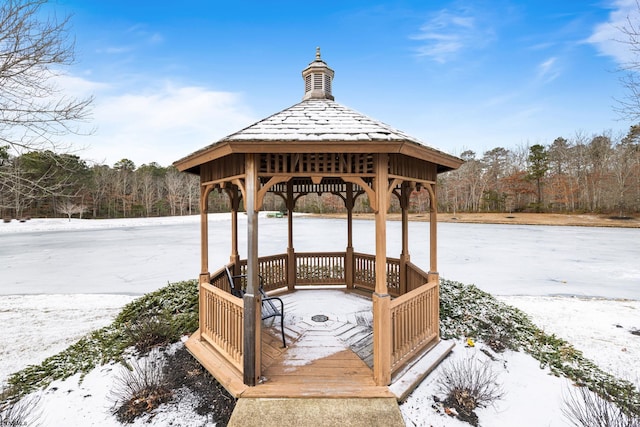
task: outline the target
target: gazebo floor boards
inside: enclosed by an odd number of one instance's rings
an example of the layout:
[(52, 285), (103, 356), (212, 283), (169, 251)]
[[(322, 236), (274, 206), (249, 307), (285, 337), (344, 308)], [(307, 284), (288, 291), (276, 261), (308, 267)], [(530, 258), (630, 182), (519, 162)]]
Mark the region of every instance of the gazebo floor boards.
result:
[[(262, 382), (253, 388), (243, 384), (241, 373), (217, 353), (215, 349), (199, 339), (198, 331), (187, 341), (187, 346), (194, 356), (236, 397), (352, 397), (394, 397), (388, 388), (375, 385), (371, 368), (373, 356), (372, 347), (372, 329), (366, 317), (370, 315), (370, 298), (340, 292), (319, 295), (311, 290), (280, 295), (286, 302), (285, 331), (288, 348), (283, 348), (276, 325), (269, 321), (264, 322), (262, 330)], [(355, 311), (335, 312), (336, 298), (347, 298), (358, 307)], [(328, 321), (315, 322), (308, 312), (308, 298), (313, 300), (318, 313), (327, 313)], [(361, 314), (364, 307), (369, 314)]]
[[(287, 349), (278, 348), (278, 339), (274, 337), (273, 332), (265, 329), (262, 334), (263, 357), (262, 372), (263, 382), (254, 387), (244, 385), (241, 373), (221, 357), (214, 348), (199, 339), (199, 331), (193, 334), (187, 342), (188, 349), (213, 376), (235, 397), (288, 398), (333, 397), (337, 398), (348, 397), (394, 397), (387, 387), (375, 386), (371, 369), (352, 351), (346, 348), (323, 357), (311, 361), (296, 359), (296, 354), (306, 354), (313, 349), (310, 347), (315, 340), (312, 334), (301, 340), (300, 345), (296, 342), (290, 344)], [(326, 336), (320, 338), (318, 345), (326, 344)], [(327, 347), (321, 349), (326, 352)]]

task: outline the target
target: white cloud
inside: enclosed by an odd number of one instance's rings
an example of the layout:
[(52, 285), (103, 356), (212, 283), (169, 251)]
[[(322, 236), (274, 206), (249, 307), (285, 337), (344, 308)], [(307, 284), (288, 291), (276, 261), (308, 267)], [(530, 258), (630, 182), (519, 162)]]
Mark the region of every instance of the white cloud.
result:
[(537, 68), (537, 76), (539, 80), (543, 80), (546, 84), (558, 77), (560, 73), (556, 65), (557, 59), (556, 57), (551, 57), (539, 64)]
[(111, 165), (122, 158), (132, 159), (137, 166), (154, 161), (162, 165), (166, 166), (198, 149), (210, 144), (224, 136), (248, 125), (253, 121), (248, 108), (243, 104), (242, 96), (238, 93), (215, 91), (203, 87), (191, 86), (179, 86), (169, 82), (153, 88), (142, 88), (124, 93), (113, 94), (114, 87), (86, 82), (85, 87), (96, 91), (93, 119), (92, 123), (96, 129), (92, 136), (74, 137), (74, 143), (87, 148), (77, 154), (82, 158)]
[(586, 41), (596, 46), (599, 53), (605, 56), (611, 56), (618, 64), (622, 65), (630, 62), (634, 56), (628, 44), (624, 43), (626, 37), (620, 29), (629, 27), (628, 19), (630, 18), (636, 23), (640, 17), (636, 0), (614, 0), (611, 5), (612, 10), (609, 15), (608, 20), (595, 26), (592, 34)]
[(471, 15), (469, 11), (465, 10), (456, 13), (443, 9), (432, 14), (424, 25), (420, 28), (420, 32), (409, 38), (425, 43), (416, 49), (418, 57), (428, 57), (439, 63), (444, 63), (454, 58), (456, 54), (470, 47), (477, 47), (486, 44), (492, 37), (492, 30), (479, 28), (477, 17)]

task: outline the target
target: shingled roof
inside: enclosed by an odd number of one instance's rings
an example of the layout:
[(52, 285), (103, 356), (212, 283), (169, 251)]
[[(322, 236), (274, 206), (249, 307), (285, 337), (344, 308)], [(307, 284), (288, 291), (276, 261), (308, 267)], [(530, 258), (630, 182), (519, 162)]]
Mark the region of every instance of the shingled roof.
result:
[(251, 125), (191, 154), (175, 163), (181, 170), (197, 172), (197, 165), (232, 153), (267, 152), (279, 145), (280, 152), (284, 143), (294, 152), (300, 152), (317, 149), (319, 145), (327, 152), (348, 152), (353, 149), (361, 153), (364, 145), (372, 152), (401, 153), (439, 163), (439, 172), (459, 167), (460, 160), (407, 134), (388, 125), (335, 102), (331, 91), (334, 72), (321, 58), (318, 47), (315, 59), (303, 70), (302, 75), (305, 85), (305, 93), (302, 101)]
[(222, 139), (218, 142), (233, 141), (305, 141), (313, 142), (328, 141), (411, 141), (420, 144), (418, 140), (388, 125), (373, 119), (329, 99), (310, 99), (301, 102)]

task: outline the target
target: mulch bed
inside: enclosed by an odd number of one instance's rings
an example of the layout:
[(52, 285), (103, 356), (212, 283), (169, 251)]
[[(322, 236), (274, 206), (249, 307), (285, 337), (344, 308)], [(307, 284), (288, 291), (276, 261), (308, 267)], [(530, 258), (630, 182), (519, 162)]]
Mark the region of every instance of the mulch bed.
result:
[(225, 390), (209, 372), (205, 370), (186, 348), (182, 347), (173, 354), (167, 357), (165, 372), (170, 387), (175, 390), (186, 387), (195, 395), (198, 401), (194, 410), (197, 414), (206, 416), (218, 426), (226, 426), (235, 407), (236, 399)]

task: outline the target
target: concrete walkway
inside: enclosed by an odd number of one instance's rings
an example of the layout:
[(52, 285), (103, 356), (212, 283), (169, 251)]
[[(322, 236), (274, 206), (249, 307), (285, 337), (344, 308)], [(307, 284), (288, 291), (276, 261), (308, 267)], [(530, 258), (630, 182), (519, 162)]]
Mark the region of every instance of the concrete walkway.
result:
[(263, 427), (276, 426), (315, 427), (319, 426), (364, 427), (405, 427), (402, 416), (395, 398), (357, 398), (343, 399), (321, 398), (299, 398), (283, 399), (261, 398), (240, 398), (237, 403), (228, 425), (230, 427)]

